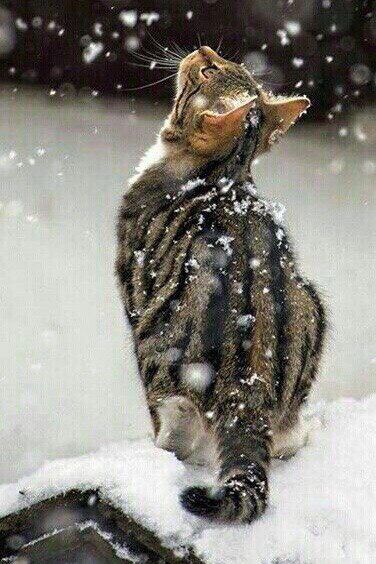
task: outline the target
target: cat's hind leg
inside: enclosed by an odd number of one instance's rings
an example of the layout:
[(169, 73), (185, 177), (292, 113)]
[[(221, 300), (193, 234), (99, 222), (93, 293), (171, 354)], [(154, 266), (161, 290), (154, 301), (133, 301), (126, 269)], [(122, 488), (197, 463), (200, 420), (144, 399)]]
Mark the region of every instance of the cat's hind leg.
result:
[(271, 453), (273, 458), (287, 459), (295, 455), (299, 449), (307, 444), (311, 427), (303, 418), (299, 418), (297, 422), (292, 426), (286, 429), (274, 431), (272, 439), (272, 449)]
[(199, 411), (190, 399), (179, 395), (175, 395), (163, 399), (159, 402), (156, 410), (158, 414), (159, 426), (155, 442), (156, 446), (175, 453), (178, 459), (197, 464), (205, 464), (209, 462), (211, 458), (211, 442)]

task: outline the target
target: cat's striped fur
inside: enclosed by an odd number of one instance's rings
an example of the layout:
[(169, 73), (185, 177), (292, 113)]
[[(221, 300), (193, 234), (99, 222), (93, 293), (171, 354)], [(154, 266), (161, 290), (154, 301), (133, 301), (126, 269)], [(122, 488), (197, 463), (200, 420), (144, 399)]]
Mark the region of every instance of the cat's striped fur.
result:
[(179, 458), (191, 460), (211, 445), (210, 455), (218, 470), (218, 487), (214, 489), (194, 487), (184, 491), (181, 498), (185, 507), (194, 513), (224, 520), (250, 521), (265, 510), (268, 495), (267, 474), (271, 454), (279, 449), (272, 438), (287, 434), (298, 422), (299, 409), (309, 390), (316, 373), (325, 330), (325, 318), (322, 304), (314, 287), (298, 275), (292, 250), (285, 231), (273, 214), (273, 207), (258, 197), (252, 181), (245, 179), (245, 171), (257, 147), (265, 122), (263, 112), (256, 108), (248, 113), (246, 126), (225, 155), (198, 166), (183, 178), (173, 174), (167, 166), (158, 162), (140, 175), (124, 198), (119, 217), (117, 273), (127, 314), (133, 330), (139, 368), (155, 430), (157, 444), (175, 452)]

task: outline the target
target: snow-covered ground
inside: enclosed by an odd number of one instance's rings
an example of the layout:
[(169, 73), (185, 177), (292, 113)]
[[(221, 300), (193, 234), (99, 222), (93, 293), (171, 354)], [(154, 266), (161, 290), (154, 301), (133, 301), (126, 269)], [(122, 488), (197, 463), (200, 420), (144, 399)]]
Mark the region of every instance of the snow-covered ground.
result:
[(318, 405), (309, 415), (315, 428), (306, 447), (290, 460), (275, 462), (272, 469), (270, 506), (262, 518), (250, 525), (230, 526), (211, 524), (186, 513), (178, 503), (179, 492), (189, 484), (200, 482), (208, 483), (210, 476), (186, 467), (171, 454), (153, 447), (151, 441), (143, 440), (110, 445), (91, 455), (49, 463), (32, 475), (14, 484), (0, 486), (0, 516), (40, 500), (73, 488), (86, 489), (100, 488), (102, 495), (157, 533), (168, 546), (192, 545), (197, 553), (209, 564), (270, 564), (274, 562), (304, 564), (373, 564), (376, 560), (376, 483), (374, 479), (374, 470), (376, 463), (376, 395), (360, 401), (344, 400)]
[[(144, 149), (152, 142), (167, 109), (153, 104), (86, 96), (61, 98), (49, 95), (49, 89), (28, 89), (21, 87), (14, 93), (10, 85), (1, 87), (0, 156), (0, 312), (1, 318), (0, 481), (10, 481), (40, 466), (46, 459), (79, 454), (113, 441), (146, 435), (149, 428), (141, 389), (137, 377), (129, 330), (125, 324), (113, 274), (115, 214), (127, 179)], [(310, 125), (294, 131), (255, 167), (255, 175), (262, 192), (282, 202), (305, 272), (321, 284), (332, 313), (331, 341), (315, 397), (362, 396), (376, 391), (375, 277), (376, 241), (375, 219), (376, 197), (375, 121), (370, 111), (359, 113), (346, 124), (335, 119), (333, 124)]]

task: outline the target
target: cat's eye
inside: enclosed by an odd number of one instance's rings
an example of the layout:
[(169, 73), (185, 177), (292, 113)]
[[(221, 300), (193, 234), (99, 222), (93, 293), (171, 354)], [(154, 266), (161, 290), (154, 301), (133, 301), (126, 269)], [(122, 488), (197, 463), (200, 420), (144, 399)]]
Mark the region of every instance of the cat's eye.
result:
[(214, 64), (210, 65), (201, 69), (201, 74), (207, 79), (211, 77), (218, 69), (218, 67)]

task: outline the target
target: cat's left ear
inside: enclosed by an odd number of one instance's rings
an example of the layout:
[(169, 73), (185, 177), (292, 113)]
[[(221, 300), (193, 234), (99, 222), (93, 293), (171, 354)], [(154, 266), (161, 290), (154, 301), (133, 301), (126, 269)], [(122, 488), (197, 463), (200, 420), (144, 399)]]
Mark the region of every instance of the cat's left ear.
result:
[(257, 96), (255, 96), (239, 106), (223, 113), (218, 113), (207, 110), (201, 113), (199, 117), (199, 127), (192, 135), (190, 141), (191, 146), (198, 152), (206, 155), (223, 152), (239, 135), (244, 127), (245, 120), (248, 112), (256, 103)]
[(267, 151), (274, 142), (290, 128), (311, 105), (309, 99), (304, 96), (296, 97), (270, 96), (264, 92), (260, 92), (260, 106), (264, 115), (264, 123), (262, 129), (259, 143), (257, 149), (257, 154)]

